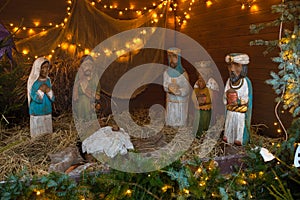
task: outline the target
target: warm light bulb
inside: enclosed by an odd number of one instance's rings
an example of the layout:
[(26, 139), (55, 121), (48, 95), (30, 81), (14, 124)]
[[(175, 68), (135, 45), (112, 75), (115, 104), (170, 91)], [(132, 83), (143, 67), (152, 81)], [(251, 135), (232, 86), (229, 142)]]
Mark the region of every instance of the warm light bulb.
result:
[(212, 1), (208, 0), (207, 2), (206, 0), (206, 6), (209, 7), (212, 5)]
[(29, 53), (29, 50), (25, 49), (24, 48), (22, 52), (25, 56), (26, 55)]
[(292, 34), (291, 38), (294, 39), (296, 39), (297, 35), (296, 34)]
[(26, 27), (21, 28), (24, 30), (26, 30)]
[(199, 184), (200, 187), (201, 185), (201, 187), (206, 185), (206, 182), (205, 181), (201, 181)]
[(32, 29), (29, 29), (28, 32), (28, 34), (32, 35), (36, 32)]
[(95, 2), (91, 2), (91, 5), (94, 6), (95, 6)]
[(198, 173), (201, 173), (202, 171), (203, 170), (199, 167), (197, 170)]
[(90, 50), (86, 48), (84, 51), (84, 55), (85, 53), (86, 55), (90, 53)]
[(258, 7), (255, 3), (255, 5), (249, 5), (250, 7), (250, 12), (254, 12), (258, 11)]
[(186, 19), (190, 19), (190, 15), (188, 14), (186, 15), (185, 16)]
[(38, 196), (42, 193), (39, 191), (37, 191), (36, 194)]
[(12, 23), (10, 23), (11, 28), (14, 24)]
[(279, 124), (276, 122), (274, 122), (275, 127), (277, 125)]
[(277, 129), (277, 132), (280, 133), (281, 133), (281, 129)]
[(34, 21), (33, 23), (37, 28), (40, 24), (40, 21)]
[(245, 5), (243, 4), (242, 3), (241, 9), (244, 10), (245, 9)]
[(184, 193), (189, 194), (189, 190), (185, 189), (183, 189)]
[(123, 15), (123, 12), (121, 11), (119, 11), (119, 15)]
[(126, 192), (127, 196), (128, 195), (132, 194), (132, 192), (129, 188)]
[(49, 25), (50, 26), (54, 25), (50, 22)]

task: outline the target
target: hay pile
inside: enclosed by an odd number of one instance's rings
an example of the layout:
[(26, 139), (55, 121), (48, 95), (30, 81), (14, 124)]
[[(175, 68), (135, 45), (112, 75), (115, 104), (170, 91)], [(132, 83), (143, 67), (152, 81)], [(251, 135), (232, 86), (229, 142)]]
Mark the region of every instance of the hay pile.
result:
[[(17, 126), (11, 129), (0, 129), (0, 181), (12, 173), (19, 172), (25, 168), (31, 174), (40, 175), (47, 174), (50, 162), (49, 154), (60, 152), (67, 147), (75, 147), (79, 139), (71, 114), (58, 117), (53, 119), (54, 133), (31, 139), (29, 131), (29, 125)], [(232, 145), (225, 144), (220, 137), (222, 129), (222, 125), (224, 119), (220, 119), (219, 123), (200, 138), (194, 140), (186, 153), (181, 158), (182, 162), (193, 158), (195, 156), (202, 158), (212, 158), (235, 154), (240, 154), (245, 152), (245, 148)], [(152, 130), (157, 133), (147, 138), (130, 137), (137, 152), (150, 152), (162, 147), (171, 142), (177, 132), (175, 129), (168, 127), (163, 127), (158, 134), (157, 130)], [(268, 148), (274, 143), (280, 142), (282, 138), (270, 138), (257, 135), (254, 129), (252, 136), (252, 146), (259, 145)], [(141, 125), (147, 125), (149, 121), (148, 111), (140, 110), (131, 114), (135, 122)], [(106, 125), (111, 125), (117, 123), (112, 115), (99, 119), (101, 126)], [(118, 116), (122, 121), (118, 120), (118, 125), (126, 129), (130, 126), (130, 122), (125, 121), (130, 118), (126, 118), (126, 114)], [(104, 166), (99, 162), (94, 166), (92, 170), (99, 170)], [(180, 145), (185, 143), (185, 137), (182, 137), (182, 142), (179, 141)], [(144, 129), (140, 129), (140, 131), (150, 131), (149, 127)], [(134, 134), (142, 135), (143, 133), (139, 132)], [(159, 123), (154, 121), (153, 123)], [(155, 126), (151, 128), (155, 129)]]

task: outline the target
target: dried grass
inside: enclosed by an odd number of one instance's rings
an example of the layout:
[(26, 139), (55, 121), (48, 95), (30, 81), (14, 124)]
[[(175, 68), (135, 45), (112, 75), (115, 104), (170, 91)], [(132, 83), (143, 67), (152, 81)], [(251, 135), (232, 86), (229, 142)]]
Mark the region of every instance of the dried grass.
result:
[[(31, 174), (40, 175), (47, 174), (50, 163), (50, 159), (48, 154), (60, 152), (65, 148), (71, 146), (75, 146), (78, 140), (78, 135), (71, 115), (62, 115), (53, 119), (54, 133), (31, 139), (28, 124), (22, 127), (16, 126), (16, 128), (0, 130), (0, 179), (3, 179), (10, 174), (18, 172), (25, 168)], [(130, 131), (139, 131), (135, 136), (146, 134), (140, 131), (150, 131), (156, 132), (143, 138), (139, 137), (130, 137), (133, 143), (136, 151), (143, 152), (152, 152), (160, 148), (164, 148), (171, 156), (174, 148), (179, 148), (184, 149), (187, 142), (191, 139), (189, 135), (184, 134), (177, 136), (178, 130), (168, 127), (151, 126), (143, 129), (134, 129), (130, 122), (131, 118), (128, 118), (129, 113), (119, 114), (118, 120), (118, 124), (122, 127)], [(245, 152), (245, 148), (233, 145), (225, 144), (221, 138), (222, 125), (224, 119), (220, 119), (218, 123), (199, 139), (195, 138), (189, 148), (183, 156), (181, 156), (181, 160), (184, 161), (192, 159), (196, 156), (200, 158), (212, 158), (225, 156), (235, 154), (241, 154)], [(251, 146), (260, 145), (267, 148), (271, 147), (272, 143), (277, 143), (281, 141), (281, 138), (270, 138), (257, 135), (257, 125), (255, 131), (253, 129)], [(139, 110), (132, 114), (133, 121), (141, 125), (145, 125), (149, 124), (149, 118), (147, 110)], [(109, 115), (110, 116), (99, 119), (101, 126), (116, 124), (116, 122), (113, 116)], [(168, 146), (175, 136), (177, 137), (176, 142)], [(101, 169), (101, 162), (93, 170)], [(180, 132), (187, 132), (192, 130), (188, 129)], [(159, 123), (154, 120), (153, 124)]]

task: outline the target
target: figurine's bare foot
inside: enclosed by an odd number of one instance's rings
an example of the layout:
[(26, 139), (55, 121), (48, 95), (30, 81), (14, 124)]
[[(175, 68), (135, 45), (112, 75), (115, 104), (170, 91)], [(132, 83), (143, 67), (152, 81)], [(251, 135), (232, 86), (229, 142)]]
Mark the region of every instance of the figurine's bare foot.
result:
[(235, 140), (234, 143), (239, 146), (243, 145), (242, 144), (241, 141)]
[(223, 141), (227, 143), (227, 137), (225, 136), (223, 136)]

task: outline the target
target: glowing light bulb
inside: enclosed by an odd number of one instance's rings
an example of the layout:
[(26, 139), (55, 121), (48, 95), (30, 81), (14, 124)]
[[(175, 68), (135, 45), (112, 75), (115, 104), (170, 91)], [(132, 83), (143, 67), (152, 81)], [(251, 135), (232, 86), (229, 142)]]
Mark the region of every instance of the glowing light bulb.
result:
[(281, 129), (277, 129), (277, 132), (280, 133), (281, 133)]
[(22, 53), (25, 55), (27, 55), (29, 52), (29, 50), (27, 49), (23, 49)]
[(206, 6), (209, 7), (212, 5), (212, 1), (208, 0), (207, 2), (206, 0)]
[(129, 188), (126, 192), (127, 196), (128, 195), (132, 194), (132, 192)]

